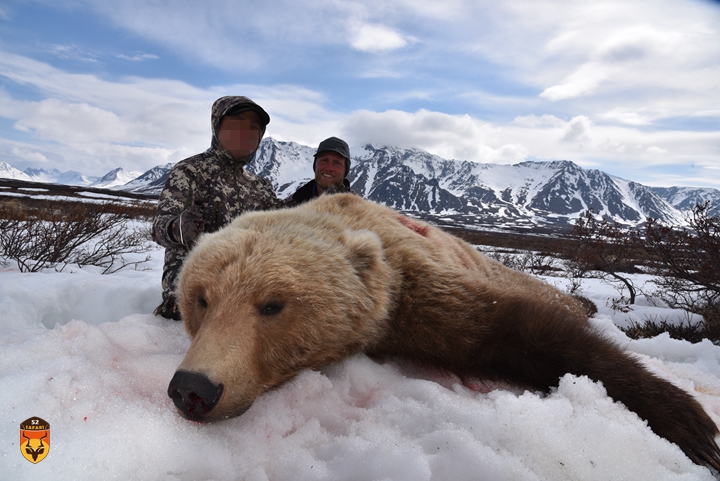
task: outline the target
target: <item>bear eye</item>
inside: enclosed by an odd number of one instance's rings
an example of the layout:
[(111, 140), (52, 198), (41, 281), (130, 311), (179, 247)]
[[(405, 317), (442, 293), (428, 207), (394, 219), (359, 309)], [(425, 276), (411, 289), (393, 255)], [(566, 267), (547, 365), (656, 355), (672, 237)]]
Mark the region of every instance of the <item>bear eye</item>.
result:
[(203, 309), (205, 309), (208, 307), (208, 303), (207, 302), (203, 296), (199, 296), (197, 300), (198, 305)]
[(284, 308), (284, 304), (280, 302), (273, 301), (262, 305), (259, 308), (259, 313), (264, 316), (273, 316), (279, 313)]

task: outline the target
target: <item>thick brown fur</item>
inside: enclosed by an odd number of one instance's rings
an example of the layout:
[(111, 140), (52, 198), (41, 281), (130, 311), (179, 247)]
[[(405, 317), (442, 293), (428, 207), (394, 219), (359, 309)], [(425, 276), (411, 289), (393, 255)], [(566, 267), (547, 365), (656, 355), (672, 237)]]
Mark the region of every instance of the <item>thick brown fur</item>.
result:
[(590, 327), (585, 309), (572, 297), (528, 275), (513, 271), (477, 252), (472, 246), (438, 229), (352, 195), (340, 194), (321, 198), (291, 210), (245, 214), (219, 232), (203, 236), (186, 261), (179, 285), (180, 310), (193, 343), (178, 370), (202, 374), (215, 384), (225, 386), (218, 403), (202, 420), (217, 420), (243, 413), (258, 395), (289, 380), (303, 369), (318, 368), (360, 352), (376, 355), (396, 355), (449, 370), (461, 376), (509, 382), (533, 390), (548, 391), (567, 372), (602, 382), (609, 395), (645, 419), (653, 431), (676, 444), (695, 462), (720, 469), (720, 452), (714, 440), (719, 430), (693, 396), (648, 372), (637, 360)]

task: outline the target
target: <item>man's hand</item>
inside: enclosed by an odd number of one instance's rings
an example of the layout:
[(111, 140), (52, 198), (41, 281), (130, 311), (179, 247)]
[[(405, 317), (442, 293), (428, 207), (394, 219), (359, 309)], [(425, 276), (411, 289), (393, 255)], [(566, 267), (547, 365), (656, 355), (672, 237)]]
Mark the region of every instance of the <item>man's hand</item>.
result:
[(194, 243), (196, 239), (204, 230), (204, 223), (201, 214), (194, 207), (181, 212), (180, 216), (172, 222), (171, 227), (172, 235), (176, 241), (190, 248)]

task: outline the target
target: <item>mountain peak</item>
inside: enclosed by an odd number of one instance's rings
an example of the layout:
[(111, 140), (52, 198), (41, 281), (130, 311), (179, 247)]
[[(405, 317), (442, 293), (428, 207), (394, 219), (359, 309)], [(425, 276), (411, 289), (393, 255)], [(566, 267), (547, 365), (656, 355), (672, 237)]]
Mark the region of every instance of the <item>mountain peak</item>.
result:
[(109, 172), (99, 180), (91, 184), (93, 187), (110, 188), (119, 188), (130, 182), (143, 174), (140, 172), (127, 172), (123, 167), (118, 167)]
[(21, 171), (13, 167), (6, 162), (0, 162), (0, 178), (20, 180), (32, 180), (28, 175)]

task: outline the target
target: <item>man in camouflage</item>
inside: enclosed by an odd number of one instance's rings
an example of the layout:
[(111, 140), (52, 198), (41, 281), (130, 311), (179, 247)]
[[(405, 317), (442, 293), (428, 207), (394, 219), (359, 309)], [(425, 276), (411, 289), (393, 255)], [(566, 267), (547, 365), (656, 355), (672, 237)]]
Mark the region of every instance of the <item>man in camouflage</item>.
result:
[(272, 209), (284, 206), (277, 198), (270, 182), (244, 169), (253, 158), (270, 120), (268, 115), (262, 108), (247, 97), (227, 96), (219, 99), (213, 104), (211, 117), (212, 131), (211, 147), (204, 152), (178, 162), (171, 170), (159, 200), (157, 212), (153, 225), (153, 239), (166, 248), (162, 279), (163, 301), (154, 313), (170, 319), (180, 320), (175, 294), (180, 269), (185, 258), (200, 233), (217, 231), (245, 211)]

